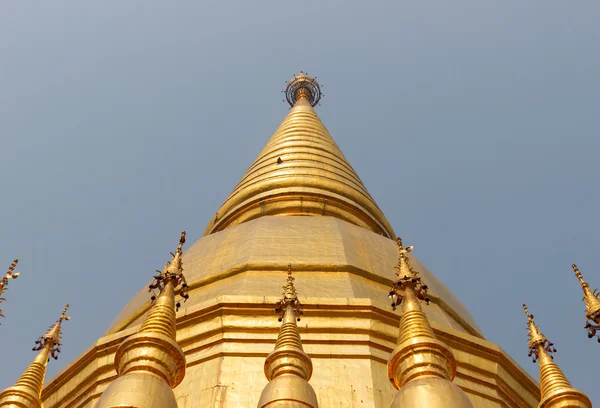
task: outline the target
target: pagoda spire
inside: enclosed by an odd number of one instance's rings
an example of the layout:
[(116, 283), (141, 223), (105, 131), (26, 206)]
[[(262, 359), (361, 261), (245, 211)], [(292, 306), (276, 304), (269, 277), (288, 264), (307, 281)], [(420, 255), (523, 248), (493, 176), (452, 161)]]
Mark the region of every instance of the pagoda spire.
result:
[(175, 300), (176, 292), (185, 301), (190, 297), (187, 293), (188, 287), (183, 275), (182, 250), (186, 233), (182, 232), (176, 252), (171, 254), (173, 259), (167, 263), (162, 271), (158, 271), (149, 287), (149, 291), (153, 292), (151, 299), (153, 304), (138, 332), (124, 340), (117, 350), (115, 357), (115, 366), (119, 377), (111, 383), (103, 393), (97, 403), (96, 408), (132, 406), (140, 408), (177, 408), (177, 403), (172, 390), (183, 380), (185, 373), (185, 355), (176, 341), (176, 312), (180, 306), (180, 302)]
[(592, 291), (588, 283), (585, 281), (576, 264), (572, 264), (572, 268), (579, 280), (584, 293), (583, 301), (585, 301), (586, 307), (586, 323), (585, 328), (587, 329), (589, 338), (596, 336), (599, 343), (600, 341), (600, 318), (600, 302), (598, 288)]
[(396, 276), (389, 293), (392, 309), (401, 308), (400, 327), (398, 341), (388, 363), (388, 377), (398, 391), (390, 408), (399, 408), (436, 406), (436, 401), (446, 401), (446, 406), (472, 408), (472, 404), (464, 391), (452, 382), (456, 373), (456, 360), (450, 348), (436, 337), (427, 317), (421, 307), (421, 302), (430, 303), (427, 294), (428, 287), (421, 279), (417, 271), (411, 267), (408, 253), (412, 251), (412, 246), (404, 247), (401, 238), (397, 238), (399, 258), (396, 268)]
[[(4, 277), (0, 281), (0, 303), (4, 302), (6, 299), (2, 297), (3, 292), (8, 291), (7, 286), (10, 279), (15, 279), (21, 274), (14, 271), (18, 263), (18, 259), (15, 259), (10, 266)], [(3, 313), (2, 309), (0, 309), (0, 317), (5, 317)]]
[(57, 322), (51, 326), (47, 333), (40, 337), (35, 343), (37, 345), (32, 349), (39, 352), (34, 360), (22, 375), (15, 385), (4, 390), (0, 395), (0, 407), (38, 408), (42, 408), (41, 394), (46, 371), (46, 367), (50, 356), (57, 360), (60, 351), (62, 322), (71, 318), (66, 315), (69, 305), (67, 304)]
[(288, 81), (284, 92), (291, 109), (262, 151), (207, 226), (205, 236), (263, 216), (298, 215), (325, 216), (335, 217), (393, 239), (394, 232), (386, 218), (313, 109), (319, 102), (322, 96), (322, 88), (315, 78), (303, 72)]
[(317, 396), (309, 383), (313, 368), (311, 359), (303, 350), (297, 322), (303, 313), (301, 305), (294, 285), (291, 264), (288, 264), (288, 276), (286, 284), (283, 288), (282, 298), (277, 302), (276, 311), (280, 316), (278, 320), (283, 322), (277, 339), (274, 351), (267, 356), (264, 367), (265, 375), (269, 382), (263, 390), (257, 408), (318, 408)]
[(540, 331), (534, 320), (534, 316), (529, 313), (527, 306), (523, 303), (523, 308), (527, 317), (528, 323), (528, 336), (529, 356), (532, 357), (533, 362), (539, 361), (540, 373), (540, 382), (541, 400), (538, 408), (559, 408), (563, 407), (580, 408), (591, 408), (592, 405), (588, 397), (580, 391), (573, 388), (562, 371), (554, 361), (552, 354), (557, 351), (554, 346)]

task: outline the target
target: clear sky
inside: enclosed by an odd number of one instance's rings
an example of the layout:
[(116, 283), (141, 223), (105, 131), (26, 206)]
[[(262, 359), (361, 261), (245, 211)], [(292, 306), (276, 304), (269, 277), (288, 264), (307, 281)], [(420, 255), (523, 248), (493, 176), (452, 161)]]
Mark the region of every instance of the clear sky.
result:
[(49, 364), (48, 379), (96, 341), (133, 295), (143, 288), (176, 246), (180, 230), (188, 230), (188, 244), (201, 236), (207, 223), (287, 113), (280, 91), (292, 74), (304, 70), (320, 79), (326, 95), (317, 112), (396, 230), (415, 253), (465, 304), (490, 341), (496, 342), (537, 379), (537, 367), (527, 357), (526, 323), (521, 304), (526, 301), (543, 331), (559, 348), (556, 360), (575, 386), (600, 402), (595, 368), (600, 360), (600, 344), (586, 338), (580, 287), (569, 266), (575, 261), (592, 286), (600, 286), (598, 161), (599, 151), (600, 3), (596, 1), (368, 1), (260, 1), (64, 1), (56, 2), (3, 2), (0, 6), (0, 228), (0, 267), (6, 268), (15, 257), (21, 258), (19, 279), (11, 282), (2, 307), (0, 389), (12, 385), (34, 356), (29, 347), (57, 319), (65, 302), (71, 303), (72, 321), (65, 323), (63, 354)]

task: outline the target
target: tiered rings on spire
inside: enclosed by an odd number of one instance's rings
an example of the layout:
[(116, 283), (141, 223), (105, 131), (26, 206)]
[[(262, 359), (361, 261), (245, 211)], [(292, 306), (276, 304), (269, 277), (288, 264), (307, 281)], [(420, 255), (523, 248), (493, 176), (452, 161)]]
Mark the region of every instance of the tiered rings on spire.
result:
[(318, 408), (318, 404), (316, 394), (308, 382), (312, 374), (312, 362), (309, 356), (304, 352), (297, 324), (302, 313), (302, 308), (297, 296), (291, 269), (291, 264), (289, 264), (287, 282), (283, 289), (283, 294), (276, 306), (276, 313), (280, 314), (279, 321), (283, 321), (276, 343), (274, 351), (267, 356), (264, 367), (265, 375), (269, 382), (262, 392), (257, 408)]
[(456, 361), (450, 347), (437, 339), (425, 314), (422, 310), (420, 301), (430, 302), (427, 296), (427, 287), (422, 281), (417, 272), (411, 267), (408, 255), (414, 247), (404, 247), (400, 238), (398, 238), (399, 260), (396, 269), (396, 278), (389, 293), (392, 303), (392, 308), (401, 307), (401, 314), (398, 344), (392, 353), (388, 365), (388, 377), (398, 391), (390, 408), (435, 407), (442, 406), (452, 408), (473, 408), (465, 392), (452, 382), (456, 372)]
[[(7, 286), (10, 279), (16, 279), (19, 275), (19, 273), (14, 271), (18, 263), (18, 259), (15, 259), (10, 266), (4, 277), (0, 281), (0, 303), (4, 302), (6, 299), (1, 296), (7, 290)], [(0, 317), (5, 317), (1, 308), (0, 310)]]
[(33, 350), (39, 352), (34, 360), (13, 387), (8, 388), (0, 394), (0, 407), (38, 408), (42, 408), (42, 402), (40, 398), (44, 381), (46, 370), (46, 366), (51, 355), (55, 360), (60, 351), (62, 322), (71, 318), (66, 315), (69, 305), (67, 304), (57, 322), (50, 328), (48, 332), (35, 341), (36, 345)]
[(600, 343), (600, 302), (598, 288), (592, 291), (588, 283), (585, 281), (576, 264), (572, 264), (572, 268), (579, 280), (584, 293), (583, 301), (585, 301), (586, 307), (586, 323), (585, 328), (587, 329), (589, 338), (596, 337)]
[(206, 236), (264, 216), (332, 216), (392, 239), (396, 236), (384, 215), (321, 121), (313, 108), (323, 96), (321, 88), (317, 80), (302, 72), (291, 79), (284, 91), (287, 101), (292, 107), (289, 113), (272, 136), (262, 151), (210, 222), (205, 232)]
[(534, 316), (530, 314), (525, 304), (522, 305), (528, 320), (529, 354), (534, 362), (539, 361), (540, 373), (540, 382), (541, 400), (538, 408), (591, 408), (592, 405), (588, 397), (580, 391), (573, 388), (558, 365), (553, 360), (552, 353), (556, 352), (554, 346), (539, 330), (534, 320)]
[[(186, 282), (183, 275), (182, 256), (182, 248), (185, 241), (185, 232), (182, 232), (176, 252), (171, 254), (173, 259), (155, 276), (150, 288), (153, 304), (138, 333), (127, 338), (118, 348), (115, 357), (115, 365), (119, 378), (113, 381), (103, 393), (96, 405), (97, 408), (132, 406), (140, 408), (177, 408), (177, 403), (172, 390), (183, 380), (185, 373), (185, 355), (176, 341), (176, 308), (180, 307), (180, 302), (174, 302), (177, 290), (184, 301), (188, 299)], [(154, 293), (157, 289), (159, 294)]]

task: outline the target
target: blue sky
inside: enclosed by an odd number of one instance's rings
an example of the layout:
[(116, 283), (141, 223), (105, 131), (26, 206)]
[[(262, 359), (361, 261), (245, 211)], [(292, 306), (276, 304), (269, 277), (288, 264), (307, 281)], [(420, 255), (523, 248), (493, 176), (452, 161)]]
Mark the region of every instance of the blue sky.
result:
[(592, 285), (600, 286), (598, 193), (600, 35), (599, 2), (445, 1), (395, 2), (281, 2), (118, 1), (4, 2), (0, 6), (0, 192), (0, 266), (20, 257), (21, 278), (10, 283), (2, 324), (0, 389), (12, 384), (34, 356), (29, 347), (58, 317), (65, 302), (70, 302), (73, 320), (65, 324), (63, 354), (48, 365), (49, 378), (99, 338), (126, 303), (164, 263), (183, 229), (188, 230), (188, 243), (200, 238), (209, 220), (287, 113), (280, 91), (292, 74), (302, 70), (319, 77), (326, 94), (317, 112), (398, 233), (415, 248), (415, 253), (467, 306), (489, 340), (494, 341), (537, 378), (537, 367), (527, 359), (526, 326), (521, 304), (526, 301), (542, 329), (559, 349), (556, 359), (575, 387), (585, 391), (593, 401), (600, 399), (593, 375), (600, 345), (586, 338), (580, 288), (569, 266), (575, 261)]

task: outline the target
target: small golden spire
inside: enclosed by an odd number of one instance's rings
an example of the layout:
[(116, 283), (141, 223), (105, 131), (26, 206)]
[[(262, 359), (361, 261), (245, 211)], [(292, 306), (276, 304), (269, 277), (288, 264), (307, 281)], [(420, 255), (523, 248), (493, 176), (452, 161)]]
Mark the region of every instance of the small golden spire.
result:
[(288, 264), (288, 275), (287, 282), (283, 289), (282, 298), (277, 302), (275, 312), (280, 314), (279, 321), (283, 321), (275, 346), (275, 350), (267, 356), (264, 367), (265, 375), (269, 382), (263, 390), (257, 408), (267, 407), (272, 408), (284, 408), (297, 405), (312, 408), (319, 408), (315, 392), (308, 382), (312, 374), (312, 361), (303, 349), (297, 323), (302, 312), (301, 305), (298, 299), (292, 275), (291, 264)]
[[(7, 299), (1, 297), (4, 292), (7, 291), (7, 286), (10, 279), (15, 279), (21, 274), (14, 271), (18, 263), (18, 259), (15, 259), (10, 266), (4, 277), (0, 280), (0, 303), (4, 302)], [(5, 317), (1, 309), (0, 310), (0, 317)]]
[[(398, 341), (388, 363), (388, 377), (398, 391), (391, 407), (407, 407), (406, 402), (411, 401), (410, 407), (430, 406), (434, 401), (446, 401), (448, 406), (457, 407), (472, 407), (467, 395), (452, 382), (456, 373), (456, 360), (450, 348), (445, 344), (437, 339), (429, 322), (421, 307), (421, 300), (428, 304), (427, 288), (415, 270), (411, 266), (407, 253), (412, 251), (413, 247), (404, 247), (401, 238), (397, 238), (399, 258), (396, 268), (396, 278), (389, 293), (394, 311), (397, 306), (401, 306), (401, 315)], [(422, 384), (428, 392), (416, 391)]]
[(562, 407), (585, 408), (592, 408), (590, 400), (585, 394), (578, 390), (574, 389), (562, 371), (553, 360), (553, 353), (557, 352), (553, 344), (539, 330), (534, 320), (534, 316), (529, 313), (527, 306), (523, 303), (523, 308), (527, 317), (528, 323), (528, 337), (529, 355), (532, 359), (534, 363), (539, 360), (540, 374), (540, 383), (541, 401), (538, 408), (558, 408)]
[(596, 336), (599, 343), (600, 341), (600, 335), (596, 333), (600, 331), (600, 293), (598, 293), (598, 288), (592, 291), (588, 283), (585, 281), (576, 264), (572, 264), (572, 268), (580, 282), (584, 293), (583, 301), (586, 303), (586, 323), (585, 328), (587, 329), (589, 338)]
[(39, 351), (37, 356), (13, 387), (8, 388), (0, 394), (0, 407), (42, 408), (42, 402), (40, 398), (45, 376), (46, 368), (50, 355), (56, 360), (60, 352), (61, 342), (61, 330), (62, 322), (71, 318), (66, 313), (69, 305), (67, 304), (57, 322), (51, 326), (47, 333), (40, 337), (35, 343), (34, 351)]
[[(167, 263), (162, 271), (158, 271), (149, 287), (153, 304), (138, 332), (122, 342), (115, 355), (115, 366), (119, 377), (108, 386), (96, 404), (96, 408), (118, 407), (128, 405), (142, 408), (151, 406), (170, 407), (177, 406), (172, 390), (183, 380), (185, 373), (185, 355), (176, 341), (176, 311), (180, 306), (180, 302), (175, 302), (176, 291), (185, 301), (189, 298), (187, 284), (183, 275), (182, 250), (186, 234), (184, 230), (181, 235), (178, 247), (175, 253), (171, 253), (172, 259)], [(155, 374), (149, 376), (143, 372)]]

